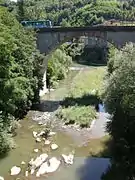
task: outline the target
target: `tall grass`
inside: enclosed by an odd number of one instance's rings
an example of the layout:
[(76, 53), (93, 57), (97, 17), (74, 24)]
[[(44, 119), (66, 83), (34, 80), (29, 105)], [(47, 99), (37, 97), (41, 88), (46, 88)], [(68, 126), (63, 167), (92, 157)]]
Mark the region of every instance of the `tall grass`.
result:
[(104, 67), (98, 67), (94, 68), (90, 68), (87, 70), (83, 70), (78, 74), (74, 80), (68, 95), (61, 103), (61, 108), (57, 111), (56, 116), (60, 119), (61, 119), (66, 123), (74, 123), (78, 124), (82, 127), (89, 127), (91, 123), (92, 120), (96, 118), (96, 111), (94, 107), (98, 102), (100, 100), (100, 96), (102, 91), (103, 78), (104, 78), (106, 72), (106, 68)]

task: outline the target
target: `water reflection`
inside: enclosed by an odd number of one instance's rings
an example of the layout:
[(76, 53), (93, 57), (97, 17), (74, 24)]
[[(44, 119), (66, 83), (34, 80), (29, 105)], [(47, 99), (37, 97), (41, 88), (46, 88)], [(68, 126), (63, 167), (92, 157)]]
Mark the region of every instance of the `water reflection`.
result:
[(86, 160), (85, 158), (84, 165), (80, 168), (79, 168), (77, 173), (79, 176), (78, 175), (78, 180), (100, 180), (102, 175), (107, 169), (110, 164), (110, 160), (107, 158), (87, 158)]
[(101, 178), (102, 173), (106, 171), (107, 168), (110, 163), (109, 159), (107, 158), (95, 158), (87, 157), (89, 158), (83, 157), (76, 157), (73, 165), (71, 166), (64, 166), (60, 167), (60, 168), (54, 175), (48, 176), (47, 180), (54, 180), (54, 178), (55, 176), (55, 179), (64, 180), (96, 180), (100, 180)]

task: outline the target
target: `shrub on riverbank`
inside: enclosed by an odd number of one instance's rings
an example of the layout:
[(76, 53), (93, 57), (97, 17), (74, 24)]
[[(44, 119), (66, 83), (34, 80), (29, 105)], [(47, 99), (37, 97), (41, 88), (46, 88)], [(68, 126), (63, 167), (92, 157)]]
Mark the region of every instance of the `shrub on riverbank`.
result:
[(9, 134), (5, 131), (1, 131), (3, 132), (0, 132), (0, 157), (8, 152), (9, 152), (9, 151), (12, 147), (12, 145), (11, 145), (13, 141), (13, 140)]
[(76, 124), (81, 126), (79, 127), (90, 127), (90, 124), (92, 120), (96, 118), (96, 112), (94, 108), (95, 107), (84, 106), (78, 107), (80, 106), (71, 106), (73, 107), (63, 108), (62, 109), (58, 111), (57, 116), (58, 118), (62, 119), (65, 124)]
[(6, 116), (1, 113), (0, 114), (0, 157), (4, 155), (11, 149), (15, 146), (15, 144), (11, 136), (12, 136), (10, 132), (9, 133), (9, 128), (12, 127), (12, 123), (11, 122), (13, 121), (13, 117), (11, 116)]
[(58, 110), (57, 114), (56, 114), (58, 118), (63, 120), (64, 122), (69, 123), (76, 123), (83, 127), (84, 126), (89, 126), (92, 120), (96, 118), (96, 113), (95, 106), (100, 100), (101, 88), (102, 90), (103, 77), (105, 76), (105, 72), (106, 72), (104, 67), (100, 67), (96, 68), (91, 68), (86, 70), (82, 70), (76, 77), (74, 80), (68, 95), (61, 103), (61, 109)]
[[(133, 180), (135, 177), (135, 165), (134, 167), (135, 161), (135, 142), (133, 137), (135, 136), (135, 44), (129, 44), (116, 54), (116, 52), (112, 58), (111, 57), (111, 61), (113, 59), (112, 67), (108, 77), (105, 89), (104, 96), (105, 104), (108, 111), (112, 116), (111, 121), (107, 125), (107, 130), (111, 136), (113, 144), (112, 153), (112, 168), (108, 170), (108, 172), (103, 179), (128, 179)], [(108, 178), (108, 173), (110, 175)]]
[(57, 49), (51, 56), (48, 61), (47, 76), (47, 83), (48, 81), (50, 82), (50, 86), (54, 87), (56, 86), (58, 81), (63, 79), (67, 76), (69, 69), (69, 68), (72, 62), (72, 58), (70, 56), (66, 55), (65, 51), (62, 49)]

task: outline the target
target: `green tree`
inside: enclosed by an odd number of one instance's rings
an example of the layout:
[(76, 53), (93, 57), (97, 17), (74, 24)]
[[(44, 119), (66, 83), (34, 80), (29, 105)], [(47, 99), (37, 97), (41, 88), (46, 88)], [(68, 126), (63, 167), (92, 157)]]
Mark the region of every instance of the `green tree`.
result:
[[(135, 129), (135, 77), (135, 48), (134, 44), (129, 44), (124, 48), (112, 57), (114, 60), (112, 67), (113, 67), (107, 80), (104, 96), (105, 104), (108, 111), (112, 116), (111, 119), (107, 125), (107, 130), (111, 136), (113, 144), (112, 151), (112, 167), (104, 177), (104, 179), (114, 179), (133, 180), (135, 177), (135, 157), (134, 153), (135, 149), (135, 144), (134, 139), (135, 133), (134, 129)], [(111, 174), (111, 176), (108, 177), (108, 174)]]
[[(0, 6), (0, 92), (1, 90), (0, 97), (0, 110), (2, 111), (2, 115), (0, 123), (0, 141), (1, 145), (0, 156), (2, 152), (7, 152), (4, 150), (8, 147), (10, 147), (9, 142), (6, 138), (8, 138), (8, 128), (10, 126), (10, 122), (9, 114), (19, 119), (28, 110), (37, 96), (36, 93), (42, 86), (42, 76), (39, 70), (45, 57), (41, 55), (36, 48), (36, 40), (35, 35), (33, 31), (27, 31), (23, 29), (23, 28), (12, 14), (7, 11), (9, 10)], [(5, 129), (2, 128), (5, 123), (4, 127), (8, 127)]]
[(57, 49), (52, 55), (50, 59), (48, 61), (47, 75), (47, 79), (49, 80), (51, 86), (53, 86), (57, 85), (57, 81), (60, 80), (64, 79), (66, 76), (69, 70), (69, 66), (71, 65), (72, 59), (72, 58), (65, 53), (62, 47), (61, 49)]

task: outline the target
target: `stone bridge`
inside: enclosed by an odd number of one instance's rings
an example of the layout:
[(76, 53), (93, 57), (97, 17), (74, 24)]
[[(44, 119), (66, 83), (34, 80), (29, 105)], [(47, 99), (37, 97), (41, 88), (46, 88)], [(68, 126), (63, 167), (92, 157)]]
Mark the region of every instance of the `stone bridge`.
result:
[[(72, 40), (73, 38), (77, 38), (83, 36), (91, 37), (95, 37), (100, 38), (104, 40), (106, 44), (109, 42), (113, 44), (118, 48), (120, 48), (129, 42), (134, 42), (135, 44), (135, 26), (97, 26), (93, 27), (67, 27), (43, 28), (36, 30), (37, 32), (37, 47), (40, 51), (41, 53), (45, 53), (45, 55), (47, 55), (58, 47), (65, 42)], [(42, 95), (46, 90), (46, 74), (48, 59), (47, 57), (46, 60), (43, 64), (43, 69), (41, 70), (44, 75), (43, 80), (44, 84), (44, 88), (42, 92), (40, 94)]]
[(113, 44), (118, 48), (120, 48), (129, 42), (135, 42), (135, 26), (96, 26), (94, 27), (69, 27), (49, 28), (42, 28), (38, 30), (37, 31), (37, 46), (41, 53), (49, 54), (50, 52), (51, 51), (55, 49), (59, 46), (65, 42), (70, 40), (74, 38), (77, 38), (83, 36), (91, 37), (95, 37), (103, 39), (106, 43), (109, 42)]

